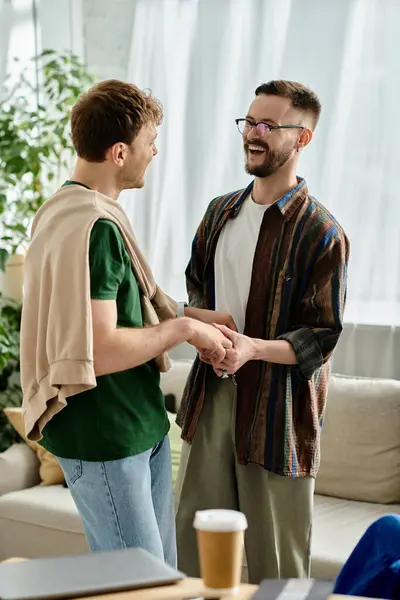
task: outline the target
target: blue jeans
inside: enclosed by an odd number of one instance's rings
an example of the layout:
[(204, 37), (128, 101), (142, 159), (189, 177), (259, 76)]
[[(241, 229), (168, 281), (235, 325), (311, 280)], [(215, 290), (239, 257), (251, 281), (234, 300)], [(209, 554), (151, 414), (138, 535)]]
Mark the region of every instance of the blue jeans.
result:
[(166, 436), (157, 446), (138, 455), (118, 460), (102, 462), (93, 462), (74, 459), (57, 458), (64, 473), (67, 484), (79, 512), (90, 550), (109, 550), (130, 547), (141, 547), (175, 568), (177, 563), (174, 507), (173, 500), (171, 462), (169, 440)]
[(339, 574), (336, 581), (333, 593), (354, 596), (390, 599), (400, 598), (400, 514), (388, 514), (375, 521), (367, 530), (361, 538)]

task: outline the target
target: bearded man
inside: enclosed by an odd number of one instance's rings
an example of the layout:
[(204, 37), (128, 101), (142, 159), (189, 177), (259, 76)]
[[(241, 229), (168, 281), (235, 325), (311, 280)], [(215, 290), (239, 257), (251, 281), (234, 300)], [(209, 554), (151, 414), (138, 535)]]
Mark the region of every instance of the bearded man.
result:
[(210, 352), (200, 352), (188, 380), (178, 418), (184, 440), (181, 465), (177, 488), (180, 492), (177, 515), (178, 564), (190, 577), (199, 575), (193, 519), (197, 510), (213, 508), (237, 509), (245, 512), (248, 522), (245, 545), (250, 582), (258, 584), (264, 578), (309, 577), (314, 485), (319, 465), (320, 433), (324, 415), (331, 358), (342, 329), (349, 245), (346, 235), (334, 217), (309, 194), (305, 180), (296, 175), (301, 151), (310, 143), (321, 112), (321, 104), (316, 94), (299, 83), (287, 81), (272, 81), (258, 87), (246, 117), (235, 120), (243, 141), (247, 172), (255, 178), (246, 189), (218, 197), (211, 202), (195, 236), (186, 275), (190, 306), (222, 311), (233, 316), (238, 331), (215, 325), (233, 342), (223, 361), (218, 362)]

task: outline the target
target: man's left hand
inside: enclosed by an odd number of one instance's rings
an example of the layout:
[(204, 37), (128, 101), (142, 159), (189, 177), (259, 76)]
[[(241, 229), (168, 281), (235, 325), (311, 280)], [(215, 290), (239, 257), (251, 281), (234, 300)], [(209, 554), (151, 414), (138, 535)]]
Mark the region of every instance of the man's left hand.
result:
[(218, 363), (213, 362), (213, 355), (205, 354), (200, 355), (201, 360), (212, 365), (215, 372), (218, 376), (222, 376), (225, 372), (229, 374), (233, 374), (244, 365), (247, 361), (254, 359), (255, 353), (255, 347), (253, 339), (233, 331), (224, 325), (214, 324), (214, 326), (218, 329), (231, 341), (233, 345), (232, 349), (227, 349), (225, 358), (222, 362)]

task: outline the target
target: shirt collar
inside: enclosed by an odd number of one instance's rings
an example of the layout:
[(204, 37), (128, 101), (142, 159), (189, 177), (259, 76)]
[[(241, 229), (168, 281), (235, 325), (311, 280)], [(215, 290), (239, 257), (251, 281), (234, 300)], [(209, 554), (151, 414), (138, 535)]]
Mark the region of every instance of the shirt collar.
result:
[[(308, 195), (308, 189), (304, 178), (298, 177), (297, 178), (298, 183), (288, 192), (274, 203), (280, 211), (285, 220), (288, 220), (298, 206), (298, 205), (302, 203)], [(253, 180), (240, 195), (233, 205), (227, 207), (231, 212), (232, 217), (236, 217), (238, 214), (242, 206), (244, 201), (251, 192), (255, 183)]]

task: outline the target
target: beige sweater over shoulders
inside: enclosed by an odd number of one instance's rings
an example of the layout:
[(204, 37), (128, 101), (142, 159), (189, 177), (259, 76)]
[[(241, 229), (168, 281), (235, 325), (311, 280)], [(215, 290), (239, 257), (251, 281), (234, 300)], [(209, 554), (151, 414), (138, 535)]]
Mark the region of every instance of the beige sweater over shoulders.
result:
[[(92, 227), (98, 219), (108, 219), (116, 223), (122, 234), (141, 292), (143, 319), (145, 326), (155, 325), (176, 315), (177, 305), (156, 284), (150, 269), (137, 244), (129, 221), (122, 207), (111, 198), (78, 185), (70, 185), (62, 188), (41, 206), (33, 222), (31, 241), (26, 257), (21, 332), (21, 375), (23, 394), (23, 413), (27, 438), (40, 441), (44, 426), (52, 417), (66, 406), (66, 398), (95, 387), (96, 383), (93, 359), (93, 337), (90, 296), (89, 244)], [(168, 371), (169, 363), (167, 353), (155, 358), (160, 371)]]

